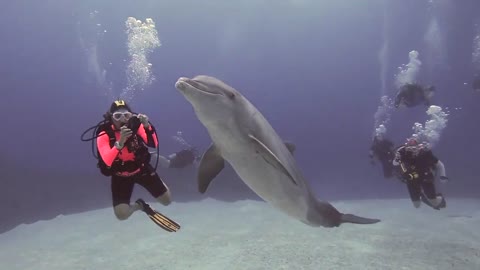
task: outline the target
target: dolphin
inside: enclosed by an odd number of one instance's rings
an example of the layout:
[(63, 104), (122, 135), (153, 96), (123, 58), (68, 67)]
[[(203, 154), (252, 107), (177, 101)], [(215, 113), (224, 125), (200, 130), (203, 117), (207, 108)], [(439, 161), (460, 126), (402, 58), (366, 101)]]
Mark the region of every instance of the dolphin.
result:
[(378, 223), (379, 219), (366, 218), (340, 212), (334, 207), (330, 203), (316, 199), (297, 165), (292, 153), (294, 147), (290, 144), (285, 144), (266, 119), (254, 105), (238, 91), (217, 78), (200, 74), (192, 79), (180, 77), (175, 84), (176, 89), (191, 103), (197, 117), (207, 130), (213, 142), (203, 154), (197, 172), (198, 188), (200, 193), (205, 193), (210, 183), (222, 171), (226, 160), (247, 186), (265, 201), (278, 210), (308, 225), (315, 227), (337, 227), (343, 223), (369, 224)]

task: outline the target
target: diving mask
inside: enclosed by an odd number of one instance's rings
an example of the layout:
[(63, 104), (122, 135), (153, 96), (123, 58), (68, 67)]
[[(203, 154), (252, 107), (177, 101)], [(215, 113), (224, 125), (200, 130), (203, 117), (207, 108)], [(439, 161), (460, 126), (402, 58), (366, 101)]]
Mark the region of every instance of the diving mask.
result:
[(127, 111), (128, 112), (116, 112), (112, 114), (112, 118), (117, 121), (121, 120), (122, 118), (122, 117), (126, 120), (128, 121), (133, 115), (132, 113)]

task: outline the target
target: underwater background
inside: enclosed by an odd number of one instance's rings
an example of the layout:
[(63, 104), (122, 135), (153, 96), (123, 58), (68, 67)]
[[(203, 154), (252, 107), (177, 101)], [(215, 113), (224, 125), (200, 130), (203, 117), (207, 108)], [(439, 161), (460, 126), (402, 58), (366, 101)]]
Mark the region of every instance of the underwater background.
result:
[[(379, 164), (372, 166), (368, 157), (373, 136), (381, 123), (396, 146), (402, 144), (415, 132), (412, 128), (418, 122), (433, 133), (433, 151), (445, 165), (450, 181), (439, 187), (446, 197), (462, 201), (451, 209), (468, 216), (472, 227), (465, 226), (466, 235), (479, 226), (478, 206), (480, 183), (478, 173), (480, 93), (472, 89), (472, 81), (480, 72), (480, 1), (359, 0), (355, 1), (286, 0), (204, 1), (187, 0), (101, 1), (19, 0), (2, 3), (0, 10), (0, 110), (5, 120), (1, 135), (0, 236), (8, 237), (10, 246), (2, 245), (0, 254), (20, 240), (7, 234), (27, 224), (55, 224), (57, 216), (95, 213), (103, 211), (100, 217), (114, 225), (92, 229), (98, 234), (131, 228), (141, 219), (144, 227), (156, 230), (147, 219), (133, 216), (126, 222), (116, 221), (111, 208), (110, 179), (100, 174), (89, 142), (82, 142), (79, 135), (100, 121), (114, 99), (126, 99), (134, 111), (146, 114), (157, 130), (160, 154), (166, 156), (188, 145), (194, 146), (202, 153), (212, 142), (191, 107), (173, 86), (180, 76), (192, 77), (203, 74), (217, 77), (241, 92), (261, 111), (280, 136), (296, 145), (295, 159), (317, 196), (328, 201), (387, 200), (383, 205), (366, 202), (365, 207), (347, 205), (368, 214), (388, 212), (389, 199), (398, 199), (403, 214), (422, 218), (411, 205), (405, 185), (396, 180), (384, 179)], [(206, 201), (210, 210), (201, 216), (206, 219), (216, 204), (225, 211), (218, 219), (229, 220), (228, 213), (240, 208), (244, 200), (254, 200), (253, 205), (262, 202), (241, 180), (228, 165), (205, 195), (197, 193), (196, 168), (192, 166), (181, 170), (159, 169), (158, 173), (171, 189), (174, 203), (171, 208), (153, 204), (171, 216), (180, 215), (191, 216)], [(436, 86), (436, 93), (432, 103), (441, 109), (439, 124), (425, 125), (432, 117), (425, 107), (390, 109), (383, 101), (394, 98), (400, 79)], [(462, 269), (476, 269), (479, 264), (477, 242), (470, 250), (477, 261), (465, 262)], [(284, 269), (259, 263), (256, 267), (241, 264), (237, 269)], [(284, 218), (262, 203), (259, 207), (280, 221)], [(334, 269), (316, 264), (310, 268), (298, 261), (297, 269)], [(132, 198), (150, 196), (145, 190), (137, 187)], [(215, 269), (191, 264), (172, 269)], [(424, 222), (442, 213), (421, 209), (426, 213)], [(430, 269), (413, 263), (409, 268), (377, 268), (382, 269)], [(232, 231), (241, 230), (244, 223), (228, 225)], [(89, 262), (88, 269), (100, 269), (100, 264)], [(181, 222), (184, 227), (196, 221), (192, 218)], [(252, 215), (264, 213), (249, 205)], [(432, 262), (431, 269), (455, 269), (441, 267)], [(290, 220), (296, 229), (305, 226)], [(329, 242), (335, 246), (335, 236), (329, 236)], [(134, 265), (119, 269), (140, 269)], [(217, 267), (224, 270), (231, 262)], [(407, 221), (397, 216), (399, 224)], [(276, 256), (274, 248), (268, 255)]]

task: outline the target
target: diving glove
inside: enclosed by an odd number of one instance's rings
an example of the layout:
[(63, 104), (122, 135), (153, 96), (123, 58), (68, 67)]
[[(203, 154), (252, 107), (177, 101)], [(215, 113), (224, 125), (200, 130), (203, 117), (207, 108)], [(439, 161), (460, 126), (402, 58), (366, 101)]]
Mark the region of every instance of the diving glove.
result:
[(127, 140), (131, 135), (132, 137), (132, 130), (131, 130), (125, 126), (122, 126), (120, 130), (120, 136), (119, 143), (120, 145), (124, 145)]
[(149, 121), (147, 120), (149, 120), (148, 116), (147, 116), (144, 114), (138, 114), (138, 116), (137, 116), (142, 124), (146, 127), (148, 128), (149, 126)]

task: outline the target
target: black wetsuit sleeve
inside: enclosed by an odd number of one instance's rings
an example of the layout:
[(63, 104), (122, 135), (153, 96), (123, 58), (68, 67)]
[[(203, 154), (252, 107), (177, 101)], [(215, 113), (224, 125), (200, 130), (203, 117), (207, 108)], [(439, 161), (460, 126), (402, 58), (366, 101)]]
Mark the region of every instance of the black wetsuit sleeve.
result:
[(423, 91), (423, 95), (424, 103), (426, 106), (430, 106), (430, 104), (431, 106), (430, 101), (427, 96), (425, 92), (426, 91)]
[(389, 141), (387, 141), (386, 144), (387, 144), (387, 148), (392, 149), (394, 145), (393, 142)]
[(404, 149), (399, 149), (401, 150), (397, 150), (395, 154), (396, 154), (396, 158), (398, 154), (398, 162), (402, 163), (405, 162), (405, 155), (404, 151), (401, 151)]
[(403, 96), (404, 96), (403, 91), (399, 91), (396, 96), (395, 99), (394, 103), (395, 107), (398, 107), (399, 106)]

